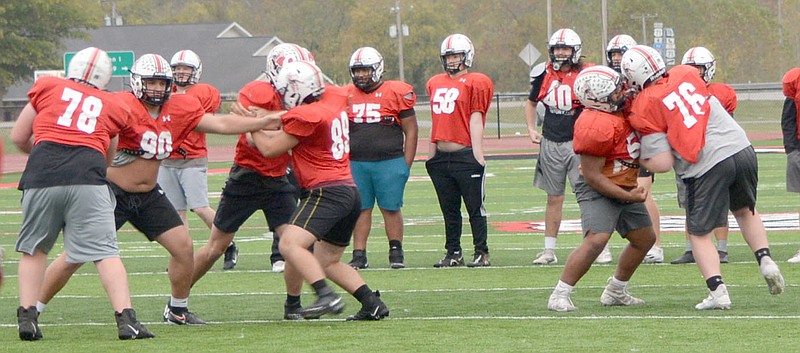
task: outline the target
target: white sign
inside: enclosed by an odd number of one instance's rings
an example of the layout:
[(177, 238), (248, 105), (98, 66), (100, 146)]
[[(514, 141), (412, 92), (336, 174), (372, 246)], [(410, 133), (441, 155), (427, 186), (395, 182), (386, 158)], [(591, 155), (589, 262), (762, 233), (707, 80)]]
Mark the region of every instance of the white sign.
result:
[(533, 66), (536, 62), (536, 61), (542, 54), (529, 42), (521, 51), (518, 55), (528, 66)]

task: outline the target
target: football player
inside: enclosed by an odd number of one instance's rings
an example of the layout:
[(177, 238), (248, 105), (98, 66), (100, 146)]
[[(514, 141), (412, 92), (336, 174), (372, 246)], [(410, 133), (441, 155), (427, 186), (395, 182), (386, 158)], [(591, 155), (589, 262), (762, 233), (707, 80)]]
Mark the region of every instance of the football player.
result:
[(431, 77), (427, 83), (427, 91), (430, 97), (432, 127), (426, 168), (436, 191), (445, 222), (445, 241), (446, 255), (433, 267), (451, 267), (464, 265), (461, 243), (462, 229), (462, 198), (467, 210), (473, 239), (474, 253), (473, 260), (466, 264), (470, 267), (490, 266), (486, 209), (484, 201), (486, 164), (483, 147), (483, 134), (487, 112), (492, 100), (494, 85), (489, 77), (481, 73), (468, 71), (474, 64), (475, 49), (470, 39), (463, 34), (451, 34), (440, 45), (440, 57), (444, 72)]
[[(781, 123), (785, 152), (787, 156), (786, 179), (786, 187), (787, 191), (796, 193), (800, 192), (800, 111), (798, 111), (798, 105), (800, 105), (800, 68), (795, 67), (790, 70), (784, 75), (782, 80), (783, 92), (786, 98), (783, 107)], [(800, 263), (800, 250), (795, 255), (788, 260), (789, 263)]]
[(666, 172), (673, 168), (687, 190), (685, 202), (687, 228), (697, 264), (709, 290), (709, 296), (694, 307), (699, 310), (730, 309), (731, 301), (722, 277), (719, 256), (711, 238), (712, 229), (727, 225), (727, 212), (732, 209), (746, 241), (753, 251), (771, 294), (776, 295), (784, 291), (784, 280), (778, 267), (771, 257), (765, 228), (755, 207), (757, 183), (757, 157), (743, 129), (731, 118), (718, 99), (711, 95), (697, 70), (687, 65), (677, 65), (667, 73), (664, 62), (657, 50), (641, 44), (628, 50), (623, 56), (621, 68), (631, 87), (640, 91), (633, 102), (630, 118), (631, 125), (642, 135), (640, 162), (652, 172)]
[(402, 245), (403, 227), (402, 207), (404, 190), (417, 149), (418, 127), (414, 108), (416, 96), (411, 85), (400, 81), (383, 81), (384, 63), (382, 55), (373, 47), (363, 47), (356, 50), (350, 58), (349, 69), (353, 83), (346, 87), (352, 98), (351, 108), (348, 112), (350, 123), (350, 156), (352, 173), (361, 197), (361, 212), (355, 227), (353, 237), (353, 255), (350, 265), (360, 270), (369, 267), (366, 250), (367, 241), (372, 225), (372, 212), (376, 199), (383, 218), (389, 245), (389, 262), (391, 268), (405, 268)]
[[(288, 153), (269, 158), (262, 155), (247, 134), (241, 134), (237, 143), (233, 164), (223, 190), (208, 242), (196, 251), (193, 283), (199, 281), (232, 242), (238, 229), (258, 210), (262, 212), (274, 236), (271, 260), (273, 272), (284, 272), (287, 288), (284, 318), (288, 320), (301, 319), (297, 312), (301, 307), (302, 279), (292, 267), (285, 267), (285, 262), (279, 251), (279, 238), (288, 224), (297, 203), (297, 190), (289, 181), (286, 173), (291, 158)], [(301, 46), (291, 43), (284, 43), (276, 46), (268, 53), (266, 67), (267, 80), (254, 80), (247, 84), (239, 91), (238, 104), (233, 105), (244, 109), (259, 108), (269, 110), (282, 110), (280, 99), (275, 90), (274, 83), (283, 65), (294, 61), (313, 60), (311, 53)]]
[[(737, 98), (735, 90), (729, 86), (723, 83), (711, 82), (716, 72), (716, 61), (712, 53), (707, 49), (703, 47), (693, 47), (684, 54), (681, 64), (695, 67), (705, 82), (707, 88), (712, 95), (718, 99), (728, 113), (733, 117), (737, 104)], [(717, 250), (721, 263), (728, 263), (727, 243), (728, 239), (729, 227), (727, 226), (715, 228), (713, 232), (717, 242)], [(674, 264), (693, 263), (695, 262), (690, 241), (687, 234), (686, 246), (684, 254), (670, 263)], [(685, 190), (682, 183), (678, 183), (678, 199), (680, 207), (684, 207), (681, 200), (685, 198)]]
[(38, 323), (37, 301), (44, 280), (48, 256), (60, 232), (64, 233), (64, 253), (59, 257), (67, 264), (76, 268), (87, 262), (94, 262), (115, 313), (119, 339), (151, 338), (155, 336), (137, 320), (131, 304), (126, 270), (120, 258), (114, 222), (114, 203), (106, 179), (107, 164), (115, 149), (120, 131), (135, 123), (128, 106), (104, 90), (112, 75), (112, 63), (106, 52), (91, 46), (76, 53), (69, 62), (66, 79), (49, 77), (38, 79), (28, 94), (30, 101), (21, 112), (11, 132), (11, 140), (24, 152), (30, 154), (19, 184), (22, 195), (23, 222), (15, 249), (22, 254), (18, 269), (20, 305), (17, 311), (20, 340), (38, 340), (43, 338)]
[[(544, 251), (536, 255), (533, 264), (537, 265), (556, 264), (558, 260), (555, 251), (557, 238), (561, 221), (566, 183), (567, 179), (574, 190), (579, 174), (579, 161), (573, 150), (573, 126), (583, 107), (573, 93), (572, 86), (577, 75), (582, 69), (593, 65), (582, 61), (582, 41), (576, 32), (567, 28), (556, 30), (548, 42), (549, 61), (535, 66), (531, 71), (532, 82), (525, 113), (530, 138), (533, 143), (540, 144), (534, 179), (534, 185), (548, 193), (545, 214)], [(543, 102), (546, 108), (543, 121), (541, 135), (536, 129), (536, 106), (538, 102)], [(600, 263), (608, 263), (612, 261), (610, 250), (605, 249), (596, 260)]]
[(626, 287), (633, 274), (655, 241), (655, 234), (648, 211), (643, 203), (647, 197), (648, 191), (637, 183), (638, 174), (639, 139), (628, 121), (624, 111), (627, 102), (626, 88), (619, 73), (608, 67), (594, 66), (581, 71), (574, 83), (574, 91), (585, 108), (575, 123), (573, 144), (575, 153), (579, 156), (581, 173), (575, 186), (575, 193), (581, 212), (581, 220), (584, 231), (583, 241), (569, 256), (560, 279), (548, 300), (548, 310), (566, 312), (577, 310), (571, 300), (571, 293), (575, 285), (589, 270), (593, 262), (606, 246), (615, 229), (630, 244), (621, 252), (615, 273), (610, 279), (600, 298), (600, 303), (605, 306), (623, 306), (644, 305), (644, 300), (631, 296)]
[[(168, 272), (171, 285), (171, 295), (163, 314), (164, 322), (181, 325), (205, 325), (204, 321), (188, 310), (188, 300), (192, 282), (193, 260), (193, 244), (186, 227), (175, 209), (166, 197), (157, 182), (158, 171), (162, 161), (181, 145), (191, 131), (226, 134), (237, 134), (261, 129), (271, 122), (271, 118), (281, 113), (267, 114), (257, 119), (226, 115), (207, 114), (197, 98), (184, 94), (172, 94), (173, 74), (168, 61), (156, 54), (145, 54), (135, 61), (130, 74), (132, 91), (116, 93), (116, 97), (130, 107), (134, 121), (119, 133), (119, 143), (112, 163), (107, 172), (107, 178), (116, 198), (115, 216), (117, 230), (128, 221), (150, 240), (158, 242), (170, 253)], [(80, 265), (66, 262), (67, 250), (48, 266), (40, 301), (44, 305), (62, 288)]]
[[(275, 81), (275, 88), (281, 98), (282, 106), (288, 110), (274, 130), (254, 132), (253, 136), (261, 153), (268, 157), (280, 156), (292, 150), (291, 158), (302, 192), (299, 205), (281, 236), (280, 251), (286, 259), (288, 268), (295, 268), (316, 293), (317, 299), (314, 303), (299, 310), (298, 314), (306, 319), (314, 319), (326, 314), (343, 312), (345, 303), (325, 280), (329, 278), (355, 297), (362, 305), (361, 309), (346, 320), (379, 320), (389, 315), (389, 310), (380, 298), (380, 294), (371, 290), (357, 271), (346, 263), (341, 262), (341, 257), (350, 240), (353, 229), (361, 211), (359, 192), (352, 178), (350, 167), (347, 109), (350, 101), (346, 89), (324, 84), (321, 71), (314, 63), (307, 61), (295, 61), (284, 64)], [(314, 245), (313, 254), (308, 248)]]

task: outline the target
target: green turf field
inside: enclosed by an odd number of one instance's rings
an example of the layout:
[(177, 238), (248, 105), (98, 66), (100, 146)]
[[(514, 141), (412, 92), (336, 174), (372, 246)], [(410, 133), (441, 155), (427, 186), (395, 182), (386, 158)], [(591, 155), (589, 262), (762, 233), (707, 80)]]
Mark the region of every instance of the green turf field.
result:
[[(581, 240), (578, 231), (562, 232), (558, 245), (559, 266), (533, 267), (530, 262), (543, 245), (542, 232), (531, 228), (544, 219), (545, 193), (532, 188), (533, 159), (489, 160), (486, 205), (489, 213), (492, 268), (433, 269), (432, 264), (443, 256), (443, 224), (435, 195), (422, 163), (415, 163), (405, 197), (406, 270), (388, 269), (388, 249), (379, 212), (375, 213), (373, 234), (369, 242), (370, 269), (360, 271), (372, 288), (380, 290), (392, 314), (382, 322), (344, 322), (345, 316), (358, 310), (359, 304), (348, 295), (345, 314), (307, 322), (284, 322), (282, 316), (284, 295), (282, 275), (269, 272), (270, 242), (263, 217), (255, 215), (236, 236), (241, 253), (236, 270), (223, 272), (221, 261), (194, 287), (190, 308), (211, 324), (203, 327), (181, 327), (162, 324), (160, 315), (169, 295), (166, 251), (126, 226), (118, 236), (129, 277), (133, 300), (139, 318), (158, 336), (155, 340), (118, 342), (112, 311), (92, 265), (82, 268), (39, 318), (45, 339), (36, 343), (18, 341), (15, 314), (17, 304), (17, 254), (12, 250), (21, 219), (19, 203), (20, 192), (14, 189), (0, 189), (0, 243), (7, 251), (5, 266), (8, 281), (0, 291), (0, 352), (238, 352), (472, 352), (770, 352), (797, 351), (800, 343), (796, 330), (800, 314), (798, 286), (800, 266), (785, 263), (800, 247), (800, 232), (797, 228), (798, 195), (785, 193), (784, 154), (760, 154), (759, 210), (770, 218), (769, 226), (793, 229), (770, 231), (771, 248), (788, 284), (784, 295), (770, 296), (752, 255), (738, 232), (731, 231), (729, 250), (731, 263), (721, 266), (734, 305), (731, 311), (698, 312), (693, 307), (708, 294), (696, 265), (642, 265), (630, 283), (630, 292), (648, 302), (640, 308), (601, 307), (598, 299), (625, 242), (615, 235), (611, 243), (615, 261), (612, 265), (595, 265), (577, 285), (573, 300), (579, 311), (570, 314), (547, 312), (546, 301), (572, 248)], [(657, 175), (654, 192), (664, 217), (679, 215), (672, 174)], [(679, 230), (661, 233), (666, 262), (683, 253), (684, 237)], [(198, 218), (191, 216), (192, 234), (197, 249), (209, 235)], [(217, 204), (225, 173), (210, 175), (211, 203)], [(569, 194), (565, 203), (565, 219), (574, 220), (580, 216), (573, 196)], [(471, 257), (471, 236), (465, 219), (464, 253)], [(303, 296), (304, 304), (315, 300), (308, 289)], [(13, 182), (19, 175), (5, 175), (3, 182)], [(682, 228), (670, 220), (670, 230)], [(226, 169), (229, 165), (215, 164), (212, 168)], [(565, 222), (565, 227), (574, 228), (575, 222)]]

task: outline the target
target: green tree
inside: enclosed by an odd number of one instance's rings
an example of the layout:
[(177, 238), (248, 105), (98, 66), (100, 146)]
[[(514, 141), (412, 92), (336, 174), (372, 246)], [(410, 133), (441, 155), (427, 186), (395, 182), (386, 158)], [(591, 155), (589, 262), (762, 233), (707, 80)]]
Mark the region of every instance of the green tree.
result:
[(86, 29), (93, 28), (101, 24), (101, 14), (99, 7), (84, 6), (84, 1), (76, 0), (13, 0), (0, 2), (0, 63), (0, 96), (4, 95), (9, 86), (18, 81), (32, 81), (34, 70), (39, 69), (50, 69), (62, 67), (62, 58), (59, 54), (63, 39), (85, 37)]

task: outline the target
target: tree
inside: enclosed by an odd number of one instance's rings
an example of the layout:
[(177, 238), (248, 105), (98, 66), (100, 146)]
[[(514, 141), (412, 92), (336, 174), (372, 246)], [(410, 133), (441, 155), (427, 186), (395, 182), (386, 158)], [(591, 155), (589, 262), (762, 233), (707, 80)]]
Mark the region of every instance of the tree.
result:
[(0, 2), (0, 63), (0, 96), (4, 95), (9, 86), (18, 81), (32, 81), (34, 70), (44, 68), (62, 68), (62, 58), (59, 54), (62, 41), (67, 38), (79, 38), (85, 36), (87, 29), (96, 27), (101, 23), (102, 15), (98, 6), (85, 6), (84, 2), (79, 0), (15, 0)]

